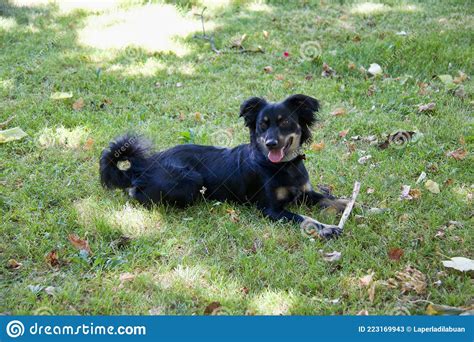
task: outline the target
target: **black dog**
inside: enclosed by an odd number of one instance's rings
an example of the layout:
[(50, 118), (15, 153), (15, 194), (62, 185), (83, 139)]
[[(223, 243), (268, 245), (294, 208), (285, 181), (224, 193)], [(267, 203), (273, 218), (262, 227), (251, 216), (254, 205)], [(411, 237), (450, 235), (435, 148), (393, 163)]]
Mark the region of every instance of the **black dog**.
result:
[(307, 233), (324, 237), (338, 236), (342, 231), (336, 226), (326, 225), (314, 219), (291, 212), (285, 209), (288, 204), (298, 202), (325, 207), (333, 206), (342, 211), (347, 201), (315, 192), (310, 184), (307, 171), (303, 163), (304, 157), (298, 153), (301, 146), (311, 138), (310, 126), (316, 121), (315, 113), (320, 108), (317, 99), (303, 95), (294, 95), (279, 103), (269, 103), (263, 98), (250, 98), (241, 105), (240, 112), (250, 132), (250, 144), (244, 144), (231, 149), (190, 144), (180, 145), (165, 151), (151, 154), (147, 145), (134, 136), (124, 136), (111, 143), (108, 149), (103, 151), (100, 161), (101, 183), (108, 188), (127, 189), (131, 197), (146, 205), (163, 202), (183, 207), (192, 203), (203, 196), (208, 199), (223, 201), (228, 200), (243, 203), (254, 203), (265, 215), (274, 220), (284, 219), (298, 223)]

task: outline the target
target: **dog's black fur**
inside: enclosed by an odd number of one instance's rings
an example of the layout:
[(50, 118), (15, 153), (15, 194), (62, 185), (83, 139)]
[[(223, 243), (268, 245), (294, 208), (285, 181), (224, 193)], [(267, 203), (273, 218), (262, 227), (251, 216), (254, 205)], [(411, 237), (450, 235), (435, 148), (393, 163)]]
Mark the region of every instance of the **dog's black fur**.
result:
[(250, 98), (241, 105), (240, 112), (250, 132), (250, 143), (231, 148), (223, 148), (190, 144), (180, 145), (158, 153), (150, 153), (150, 147), (136, 136), (127, 135), (119, 138), (103, 151), (100, 161), (100, 174), (102, 184), (108, 188), (128, 189), (130, 195), (144, 205), (163, 202), (183, 207), (191, 204), (203, 196), (208, 199), (223, 201), (229, 200), (241, 203), (253, 203), (267, 216), (274, 220), (284, 219), (298, 223), (308, 232), (312, 232), (324, 237), (339, 235), (341, 231), (338, 227), (322, 224), (314, 219), (291, 212), (284, 208), (291, 203), (303, 201), (311, 206), (317, 204), (323, 207), (333, 206), (342, 211), (346, 200), (338, 200), (327, 194), (321, 194), (314, 191), (310, 184), (308, 174), (303, 162), (304, 157), (298, 153), (301, 146), (311, 138), (310, 126), (316, 121), (315, 114), (320, 106), (316, 99), (303, 95), (293, 95), (279, 103), (269, 103), (263, 98)]

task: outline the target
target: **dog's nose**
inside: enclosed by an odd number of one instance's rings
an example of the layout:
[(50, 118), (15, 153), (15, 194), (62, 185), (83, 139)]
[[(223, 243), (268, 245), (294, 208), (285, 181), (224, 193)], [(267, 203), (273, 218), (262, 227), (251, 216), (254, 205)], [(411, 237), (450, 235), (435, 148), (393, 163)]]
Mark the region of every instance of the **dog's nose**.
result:
[(278, 141), (275, 139), (269, 139), (265, 141), (266, 146), (270, 148), (276, 147), (278, 145)]

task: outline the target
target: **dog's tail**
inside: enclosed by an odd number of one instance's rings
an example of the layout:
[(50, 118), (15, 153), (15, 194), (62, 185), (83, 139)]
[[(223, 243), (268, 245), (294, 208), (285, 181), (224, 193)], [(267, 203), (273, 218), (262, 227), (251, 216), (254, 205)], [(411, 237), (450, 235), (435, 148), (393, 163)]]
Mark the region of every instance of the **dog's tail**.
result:
[(138, 136), (130, 135), (124, 135), (109, 144), (109, 147), (102, 152), (100, 160), (100, 179), (103, 186), (111, 189), (115, 188), (124, 189), (132, 186), (133, 178), (145, 171), (148, 156), (150, 148), (149, 144)]

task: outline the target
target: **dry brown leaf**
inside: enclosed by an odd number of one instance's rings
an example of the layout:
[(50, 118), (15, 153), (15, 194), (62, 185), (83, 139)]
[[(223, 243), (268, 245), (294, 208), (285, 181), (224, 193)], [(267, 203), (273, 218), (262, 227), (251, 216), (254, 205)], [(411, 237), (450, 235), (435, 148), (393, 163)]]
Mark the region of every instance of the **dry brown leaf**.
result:
[(343, 130), (338, 133), (339, 137), (343, 138), (344, 137), (348, 134), (349, 130), (350, 129), (345, 129), (347, 130)]
[(359, 286), (362, 287), (366, 287), (370, 285), (373, 281), (374, 272), (372, 272), (360, 278), (359, 279)]
[(458, 72), (459, 76), (455, 77), (453, 81), (453, 83), (458, 84), (463, 83), (466, 79), (467, 81), (468, 76), (464, 72), (460, 71)]
[(454, 158), (456, 160), (464, 160), (468, 153), (465, 149), (461, 147), (453, 151), (448, 152), (447, 151), (446, 156)]
[(233, 209), (226, 209), (226, 211), (229, 215), (230, 216), (230, 220), (235, 223), (240, 221), (240, 219), (238, 213)]
[(94, 140), (92, 138), (88, 138), (85, 142), (83, 146), (83, 149), (86, 150), (91, 150), (94, 143)]
[(59, 266), (59, 262), (58, 255), (56, 250), (53, 250), (47, 254), (46, 257), (46, 261), (50, 266), (54, 267)]
[(85, 104), (85, 103), (83, 98), (79, 98), (79, 99), (75, 101), (72, 105), (72, 108), (77, 111), (82, 110)]
[(194, 116), (195, 121), (201, 122), (203, 119), (202, 114), (200, 112), (196, 112), (195, 111)]
[(324, 149), (325, 147), (325, 143), (322, 141), (318, 143), (312, 143), (310, 147), (311, 149), (312, 150), (318, 152), (316, 151), (320, 151)]
[(355, 315), (360, 316), (367, 316), (369, 315), (368, 310), (367, 310), (363, 309), (365, 310), (361, 310)]
[(424, 185), (426, 189), (427, 189), (431, 192), (435, 194), (436, 194), (440, 193), (440, 189), (438, 183), (435, 182), (431, 180), (427, 180)]
[(205, 308), (204, 313), (206, 315), (214, 315), (220, 311), (221, 307), (221, 306), (220, 302), (214, 301), (216, 302), (212, 302)]
[(349, 70), (353, 70), (357, 67), (356, 66), (353, 62), (349, 62), (351, 63), (348, 63), (348, 68)]
[(83, 240), (79, 238), (76, 234), (69, 234), (68, 238), (72, 245), (77, 249), (86, 251), (88, 254), (92, 254), (92, 253), (87, 240)]
[(119, 279), (121, 283), (132, 281), (137, 276), (131, 273), (127, 272), (119, 275)]
[(398, 261), (404, 255), (404, 251), (402, 249), (398, 248), (394, 248), (390, 250), (389, 249), (388, 256), (390, 260), (394, 260)]
[(410, 189), (408, 194), (414, 199), (419, 199), (421, 196), (421, 190), (416, 188), (412, 188), (414, 189)]
[(271, 73), (273, 72), (273, 68), (271, 66), (267, 66), (263, 68), (264, 72), (267, 73)]
[(331, 115), (338, 116), (346, 115), (347, 114), (347, 110), (345, 108), (341, 107), (337, 108), (331, 112)]
[(326, 78), (335, 76), (336, 74), (335, 70), (330, 67), (327, 63), (323, 63), (322, 69), (323, 69), (321, 76)]
[(284, 75), (278, 74), (279, 75), (275, 75), (275, 80), (276, 80), (280, 81), (285, 79)]
[(9, 259), (6, 266), (8, 269), (17, 270), (22, 267), (22, 263), (19, 262), (14, 259)]
[(403, 294), (413, 291), (417, 293), (417, 294), (421, 294), (425, 293), (427, 284), (426, 283), (426, 276), (421, 272), (415, 268), (410, 266), (407, 266), (404, 271), (396, 272), (396, 278), (398, 281), (401, 288)]

